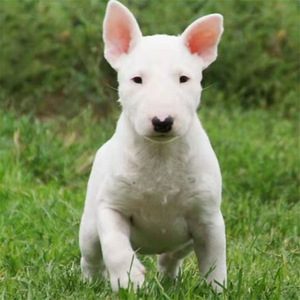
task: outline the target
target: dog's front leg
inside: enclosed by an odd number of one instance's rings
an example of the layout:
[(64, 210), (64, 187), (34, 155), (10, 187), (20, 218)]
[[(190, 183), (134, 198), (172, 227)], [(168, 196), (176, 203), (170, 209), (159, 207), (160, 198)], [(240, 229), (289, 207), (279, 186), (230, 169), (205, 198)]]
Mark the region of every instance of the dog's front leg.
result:
[(130, 221), (123, 215), (119, 212), (115, 210), (107, 208), (102, 208), (101, 205), (98, 209), (98, 229), (102, 250), (104, 262), (109, 274), (112, 288), (115, 292), (120, 287), (126, 288), (129, 286), (129, 282), (132, 282), (135, 290), (136, 290), (138, 286), (142, 286), (144, 279), (145, 269), (138, 259), (130, 244)]
[(224, 286), (226, 285), (226, 279), (227, 275), (226, 268), (226, 250), (225, 227), (221, 211), (208, 218), (210, 219), (209, 223), (200, 223), (195, 222), (192, 226), (192, 232), (194, 243), (195, 250), (198, 262), (200, 272), (202, 276), (207, 276), (207, 282), (212, 284), (212, 285), (218, 292), (222, 292), (222, 287), (218, 283)]

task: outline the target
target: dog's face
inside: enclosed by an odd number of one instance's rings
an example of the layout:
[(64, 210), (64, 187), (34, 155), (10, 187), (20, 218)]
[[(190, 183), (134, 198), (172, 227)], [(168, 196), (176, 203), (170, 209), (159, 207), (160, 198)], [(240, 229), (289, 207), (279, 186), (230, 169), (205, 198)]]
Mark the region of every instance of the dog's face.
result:
[(202, 70), (215, 60), (217, 56), (217, 46), (223, 30), (222, 25), (222, 16), (216, 14), (207, 16), (197, 20), (188, 27), (181, 36), (156, 35), (143, 37), (135, 19), (128, 9), (116, 1), (109, 1), (104, 24), (105, 57), (112, 66), (118, 73), (120, 101), (124, 112), (132, 124), (137, 134), (155, 142), (166, 142), (186, 134), (200, 101), (201, 90)]

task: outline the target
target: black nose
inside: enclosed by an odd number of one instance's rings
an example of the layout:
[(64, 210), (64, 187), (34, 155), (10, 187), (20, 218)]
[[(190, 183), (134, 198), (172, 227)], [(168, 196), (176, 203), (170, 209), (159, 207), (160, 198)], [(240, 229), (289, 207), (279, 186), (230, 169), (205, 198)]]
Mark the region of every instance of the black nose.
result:
[(155, 116), (152, 120), (153, 127), (154, 125), (154, 130), (157, 132), (165, 133), (170, 131), (172, 128), (173, 122), (174, 124), (174, 119), (170, 116), (163, 121), (162, 121), (156, 117)]

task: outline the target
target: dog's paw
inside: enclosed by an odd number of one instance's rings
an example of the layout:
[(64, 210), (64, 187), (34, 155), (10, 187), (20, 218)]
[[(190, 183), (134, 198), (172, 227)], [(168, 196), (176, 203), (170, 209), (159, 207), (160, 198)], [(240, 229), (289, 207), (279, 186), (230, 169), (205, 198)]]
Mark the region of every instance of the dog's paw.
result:
[(83, 257), (82, 256), (80, 264), (83, 275), (83, 279), (86, 281), (90, 281), (89, 282), (96, 278), (102, 277), (105, 278), (107, 277), (107, 271), (104, 266), (104, 265), (100, 263), (98, 264), (94, 264), (92, 265), (87, 263)]
[(143, 284), (145, 279), (145, 267), (136, 259), (135, 259), (129, 271), (127, 268), (121, 268), (123, 269), (116, 272), (110, 272), (110, 278), (111, 286), (113, 291), (118, 291), (119, 288), (126, 288), (124, 289), (130, 288), (131, 284), (133, 285), (134, 291), (136, 291), (138, 287), (142, 287)]

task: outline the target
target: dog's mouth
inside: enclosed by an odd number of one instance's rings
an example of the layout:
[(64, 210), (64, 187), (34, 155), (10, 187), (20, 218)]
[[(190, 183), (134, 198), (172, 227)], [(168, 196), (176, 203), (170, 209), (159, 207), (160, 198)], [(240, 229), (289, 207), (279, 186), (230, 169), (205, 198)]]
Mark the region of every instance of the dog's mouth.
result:
[(145, 139), (151, 142), (156, 143), (164, 144), (169, 143), (177, 139), (179, 136), (170, 135), (166, 134), (161, 134), (157, 135), (152, 135), (144, 136)]

